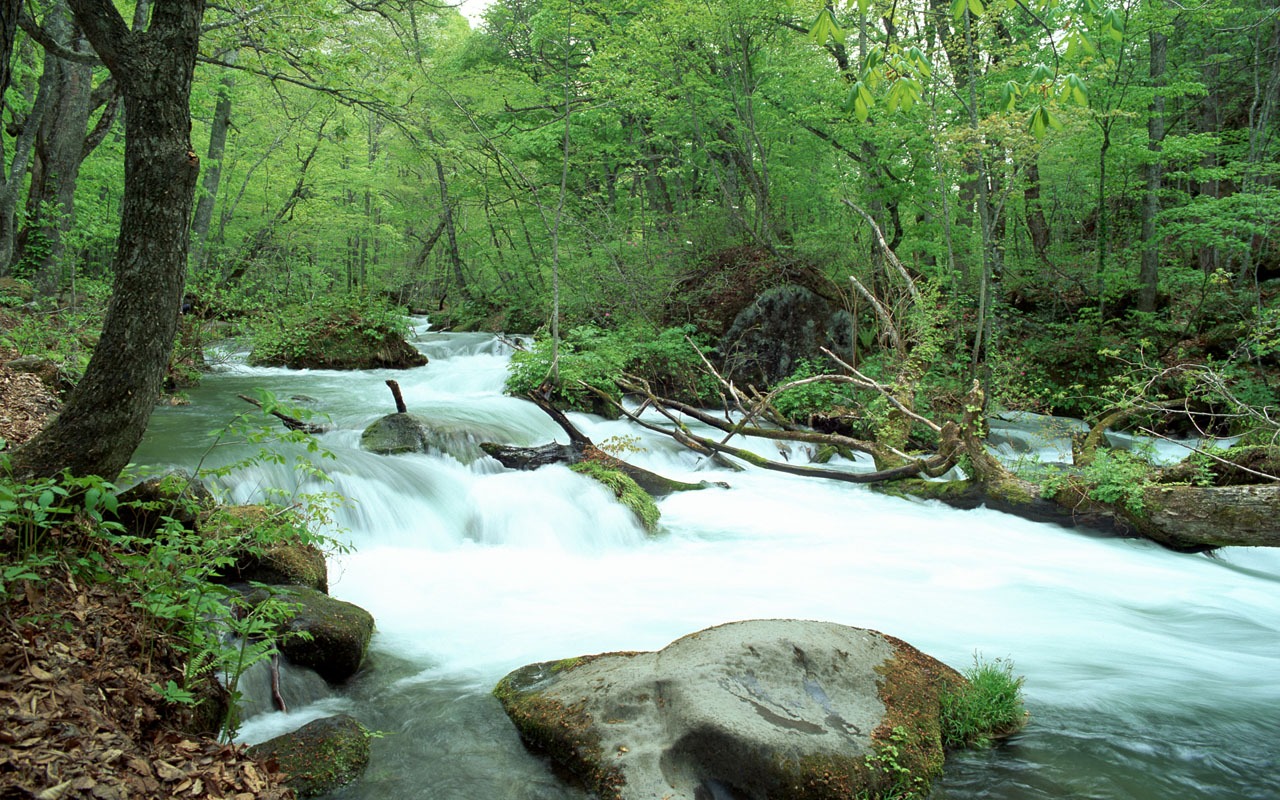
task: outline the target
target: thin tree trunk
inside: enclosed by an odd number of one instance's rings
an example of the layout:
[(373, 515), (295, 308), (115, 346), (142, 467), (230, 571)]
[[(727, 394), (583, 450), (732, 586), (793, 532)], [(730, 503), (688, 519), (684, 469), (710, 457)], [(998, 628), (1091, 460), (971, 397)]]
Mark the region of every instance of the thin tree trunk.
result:
[[(225, 70), (220, 78), (218, 90), (219, 94), (210, 128), (210, 138), (205, 162), (200, 195), (197, 201), (191, 228), (196, 273), (202, 272), (208, 265), (211, 249), (209, 234), (221, 178), (226, 143), (230, 126), (232, 103), (231, 95), (234, 87), (235, 79), (233, 70)], [(238, 54), (233, 51), (225, 59), (230, 63), (234, 63)]]
[(1148, 129), (1148, 142), (1149, 160), (1145, 167), (1146, 185), (1142, 212), (1141, 239), (1143, 246), (1140, 265), (1138, 307), (1141, 312), (1155, 311), (1158, 289), (1159, 244), (1156, 232), (1156, 218), (1160, 209), (1160, 192), (1162, 187), (1163, 169), (1160, 155), (1165, 134), (1165, 99), (1163, 93), (1167, 55), (1167, 36), (1154, 28), (1149, 34), (1150, 56), (1149, 74), (1155, 91), (1149, 108)]

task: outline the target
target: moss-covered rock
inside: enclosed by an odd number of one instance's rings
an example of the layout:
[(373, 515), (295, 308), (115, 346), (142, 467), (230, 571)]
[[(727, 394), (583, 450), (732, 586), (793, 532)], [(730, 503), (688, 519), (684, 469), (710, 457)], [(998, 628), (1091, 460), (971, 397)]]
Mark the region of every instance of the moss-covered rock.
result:
[(295, 307), (284, 309), (261, 324), (254, 332), (250, 363), (254, 365), (312, 369), (358, 370), (383, 368), (402, 369), (427, 364), (427, 357), (406, 341), (404, 319), (390, 309), (354, 297), (319, 307)]
[(337, 715), (313, 721), (295, 731), (249, 747), (249, 754), (265, 762), (275, 762), (286, 776), (285, 782), (302, 799), (328, 794), (358, 778), (366, 769), (370, 755), (369, 731), (349, 715)]
[(873, 631), (820, 622), (789, 620), (756, 620), (726, 624), (690, 635), (655, 653), (613, 653), (526, 666), (507, 675), (493, 691), (529, 746), (549, 756), (603, 800), (691, 799), (708, 796), (779, 797), (800, 800), (900, 797), (905, 790), (924, 794), (942, 766), (941, 693), (964, 684), (964, 677), (902, 641)]
[(651, 534), (657, 531), (660, 516), (660, 512), (652, 496), (638, 485), (636, 481), (620, 470), (613, 469), (597, 461), (585, 460), (571, 465), (571, 470), (595, 480), (611, 490), (617, 499), (632, 512), (645, 530)]
[(297, 585), (328, 593), (327, 564), (324, 554), (314, 545), (304, 541), (305, 530), (290, 510), (259, 505), (219, 507), (209, 514), (201, 524), (201, 530), (208, 535), (237, 541), (230, 548), (234, 563), (219, 572), (216, 581), (223, 583), (245, 583), (256, 582), (275, 585)]
[[(280, 651), (294, 664), (311, 668), (331, 683), (341, 683), (356, 673), (364, 660), (374, 627), (373, 617), (359, 606), (332, 598), (316, 590), (294, 585), (282, 591), (283, 600), (300, 604), (299, 612), (281, 629)], [(291, 635), (305, 632), (308, 636)]]

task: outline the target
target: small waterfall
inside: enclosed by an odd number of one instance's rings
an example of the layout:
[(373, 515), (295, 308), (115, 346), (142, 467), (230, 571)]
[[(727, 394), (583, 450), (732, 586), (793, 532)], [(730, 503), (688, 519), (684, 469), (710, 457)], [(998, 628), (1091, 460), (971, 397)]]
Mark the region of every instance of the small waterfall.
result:
[[(726, 481), (732, 488), (679, 493), (663, 499), (661, 532), (649, 539), (602, 487), (563, 468), (508, 473), (487, 457), (466, 464), (445, 455), (375, 456), (358, 450), (359, 432), (391, 407), (384, 380), (398, 379), (411, 411), (514, 444), (540, 444), (565, 435), (530, 403), (500, 395), (509, 347), (490, 335), (438, 334), (421, 327), (415, 341), (432, 363), (405, 373), (266, 370), (232, 366), (208, 378), (187, 408), (159, 409), (139, 462), (190, 466), (209, 453), (203, 434), (245, 408), (234, 396), (260, 386), (280, 396), (305, 395), (338, 426), (320, 442), (338, 457), (315, 461), (334, 481), (327, 488), (278, 464), (238, 472), (231, 490), (243, 502), (259, 496), (264, 487), (334, 491), (350, 500), (336, 515), (351, 552), (331, 558), (331, 593), (373, 612), (378, 626), (368, 667), (335, 696), (285, 714), (264, 713), (247, 720), (242, 735), (256, 742), (340, 707), (386, 735), (374, 742), (374, 763), (366, 777), (335, 797), (540, 800), (582, 797), (526, 752), (488, 691), (506, 671), (531, 662), (613, 650), (657, 649), (686, 633), (730, 620), (766, 617), (823, 619), (890, 632), (962, 670), (975, 656), (1011, 657), (1023, 676), (1033, 724), (997, 752), (959, 755), (950, 764), (936, 795), (951, 800), (1258, 798), (1280, 796), (1280, 716), (1280, 553), (1232, 548), (1213, 557), (1178, 555), (1141, 541), (1099, 538), (982, 509), (962, 513), (934, 503), (885, 498), (861, 487), (757, 471), (729, 472), (630, 424), (573, 414), (574, 422), (597, 441), (626, 436), (640, 449), (627, 458), (676, 479)], [(758, 441), (750, 446), (777, 458), (775, 445)], [(785, 456), (804, 461), (802, 447)]]

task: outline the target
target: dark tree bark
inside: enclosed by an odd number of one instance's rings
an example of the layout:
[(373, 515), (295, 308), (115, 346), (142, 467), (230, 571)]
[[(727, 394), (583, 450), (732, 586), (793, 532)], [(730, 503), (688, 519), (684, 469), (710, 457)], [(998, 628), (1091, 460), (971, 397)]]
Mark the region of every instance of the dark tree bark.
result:
[(53, 475), (65, 469), (76, 475), (97, 474), (113, 480), (125, 467), (141, 439), (161, 389), (177, 329), (185, 279), (189, 228), (200, 159), (191, 148), (189, 100), (205, 0), (157, 0), (148, 30), (132, 32), (110, 0), (69, 0), (77, 22), (120, 86), (125, 112), (125, 183), (120, 231), (115, 259), (115, 281), (100, 339), (80, 384), (54, 422), (14, 456), (14, 467), (21, 474)]
[(19, 18), (22, 5), (21, 0), (0, 0), (0, 98), (7, 91), (11, 78), (11, 65), (13, 49), (15, 44)]

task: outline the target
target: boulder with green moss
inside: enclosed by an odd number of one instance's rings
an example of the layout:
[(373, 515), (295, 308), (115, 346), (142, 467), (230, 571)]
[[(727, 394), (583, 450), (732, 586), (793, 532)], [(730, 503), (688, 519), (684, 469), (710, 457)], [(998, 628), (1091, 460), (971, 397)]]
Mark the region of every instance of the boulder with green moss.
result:
[(359, 606), (332, 598), (316, 590), (294, 585), (281, 590), (280, 595), (285, 602), (300, 604), (299, 612), (281, 629), (280, 652), (294, 664), (311, 668), (331, 683), (341, 683), (356, 673), (364, 661), (374, 627), (373, 617)]
[(358, 778), (366, 769), (370, 755), (369, 732), (358, 722), (346, 714), (316, 720), (293, 732), (279, 736), (249, 748), (250, 755), (264, 762), (274, 762), (285, 775), (285, 783), (302, 799), (328, 794)]
[(897, 639), (877, 632), (825, 622), (786, 620), (755, 620), (725, 624), (687, 636), (656, 652), (607, 654), (527, 666), (507, 675), (493, 691), (531, 749), (548, 755), (604, 800), (786, 797), (792, 800), (895, 797), (909, 791), (924, 794), (944, 762), (941, 697), (964, 686), (965, 679), (949, 667)]
[(328, 593), (327, 564), (324, 554), (315, 545), (305, 541), (305, 528), (289, 509), (258, 505), (218, 507), (201, 522), (201, 531), (207, 535), (229, 540), (233, 563), (219, 571), (214, 581), (221, 583), (261, 583), (275, 585), (298, 585)]
[(657, 531), (660, 516), (660, 512), (652, 496), (638, 485), (636, 481), (620, 470), (608, 466), (596, 460), (584, 460), (570, 465), (571, 470), (593, 479), (612, 491), (619, 502), (629, 509), (647, 532), (652, 534)]

